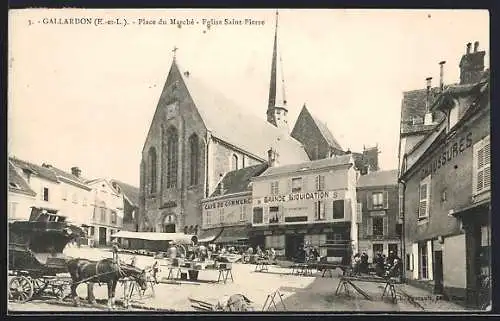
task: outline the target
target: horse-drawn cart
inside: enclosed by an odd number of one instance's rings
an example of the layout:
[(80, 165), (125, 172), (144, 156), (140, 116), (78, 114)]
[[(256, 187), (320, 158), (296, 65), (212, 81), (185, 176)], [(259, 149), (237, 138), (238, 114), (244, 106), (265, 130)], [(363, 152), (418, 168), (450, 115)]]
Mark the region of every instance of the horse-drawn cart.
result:
[(9, 254), (8, 259), (9, 275), (8, 288), (9, 300), (22, 303), (27, 301), (36, 296), (49, 296), (58, 298), (62, 300), (68, 292), (71, 284), (71, 279), (67, 271), (66, 263), (67, 257), (62, 252), (67, 243), (82, 235), (83, 231), (78, 227), (62, 221), (58, 222), (52, 221), (18, 221), (9, 223)]

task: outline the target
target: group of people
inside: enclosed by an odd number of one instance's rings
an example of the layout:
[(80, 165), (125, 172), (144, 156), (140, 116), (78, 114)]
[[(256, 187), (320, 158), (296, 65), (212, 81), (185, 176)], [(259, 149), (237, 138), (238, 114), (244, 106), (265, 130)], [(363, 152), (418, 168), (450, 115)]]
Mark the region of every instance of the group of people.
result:
[[(395, 277), (399, 276), (402, 270), (402, 261), (399, 257), (394, 251), (390, 251), (388, 256), (380, 252), (376, 253), (373, 259), (373, 265), (376, 275), (380, 277)], [(355, 275), (360, 275), (361, 273), (368, 274), (369, 270), (368, 256), (364, 251), (362, 254), (356, 253), (353, 258), (352, 265), (353, 271)]]

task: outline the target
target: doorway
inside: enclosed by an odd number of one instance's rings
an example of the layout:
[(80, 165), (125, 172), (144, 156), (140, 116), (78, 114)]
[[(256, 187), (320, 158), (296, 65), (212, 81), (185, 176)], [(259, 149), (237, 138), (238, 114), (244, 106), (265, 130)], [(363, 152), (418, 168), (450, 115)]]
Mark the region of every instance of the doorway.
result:
[(287, 259), (296, 259), (298, 255), (298, 251), (300, 246), (303, 246), (304, 242), (304, 235), (290, 234), (285, 236), (285, 255)]
[(102, 246), (106, 246), (107, 244), (106, 239), (107, 241), (107, 234), (106, 236), (107, 229), (104, 227), (99, 227), (99, 245)]
[(163, 232), (166, 233), (175, 233), (175, 224), (165, 224), (163, 227)]
[(433, 272), (434, 280), (434, 293), (437, 294), (442, 294), (443, 292), (443, 258), (442, 251), (434, 251), (434, 268)]

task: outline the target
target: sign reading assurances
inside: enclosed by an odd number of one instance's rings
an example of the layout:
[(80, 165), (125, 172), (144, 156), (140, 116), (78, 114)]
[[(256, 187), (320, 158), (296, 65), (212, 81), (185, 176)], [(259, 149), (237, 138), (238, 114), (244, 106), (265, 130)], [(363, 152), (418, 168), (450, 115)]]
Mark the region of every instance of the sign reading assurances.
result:
[(309, 192), (293, 193), (286, 195), (273, 195), (254, 200), (254, 203), (256, 204), (265, 203), (263, 204), (272, 203), (276, 203), (293, 202), (305, 200), (319, 200), (328, 199), (332, 200), (344, 198), (345, 192), (344, 190), (336, 190), (334, 191), (323, 191)]

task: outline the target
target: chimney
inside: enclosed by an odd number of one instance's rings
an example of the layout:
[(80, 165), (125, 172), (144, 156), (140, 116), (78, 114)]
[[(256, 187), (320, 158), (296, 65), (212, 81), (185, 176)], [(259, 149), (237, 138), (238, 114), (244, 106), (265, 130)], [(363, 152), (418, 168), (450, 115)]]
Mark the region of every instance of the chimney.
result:
[(479, 42), (475, 40), (473, 52), (471, 52), (471, 43), (467, 43), (467, 49), (466, 54), (462, 56), (459, 64), (460, 70), (460, 84), (472, 84), (480, 81), (482, 74), (484, 70), (484, 61), (485, 51), (479, 51)]
[(432, 77), (428, 77), (427, 79), (426, 77), (426, 112), (424, 118), (424, 125), (429, 125), (433, 123), (432, 114), (429, 109), (430, 109), (430, 101), (431, 83)]
[(442, 61), (439, 63), (440, 67), (440, 90), (443, 91), (444, 89), (444, 65), (446, 62), (447, 61)]
[(50, 168), (53, 166), (47, 163), (42, 163), (42, 167), (46, 168)]
[(189, 71), (185, 71), (184, 74), (185, 77), (189, 77), (190, 76), (190, 72)]
[(81, 169), (80, 168), (75, 166), (76, 167), (72, 167), (71, 170), (72, 175), (77, 176), (75, 177), (80, 177), (81, 173)]

